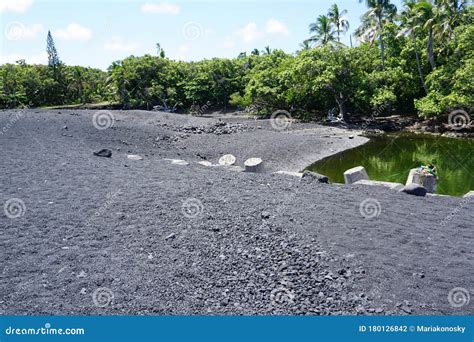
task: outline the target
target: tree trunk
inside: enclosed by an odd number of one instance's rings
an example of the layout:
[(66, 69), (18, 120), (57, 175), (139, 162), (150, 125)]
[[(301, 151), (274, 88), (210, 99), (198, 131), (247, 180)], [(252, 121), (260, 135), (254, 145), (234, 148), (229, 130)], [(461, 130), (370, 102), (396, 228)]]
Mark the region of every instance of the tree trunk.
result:
[(340, 116), (341, 116), (343, 121), (346, 122), (347, 122), (349, 118), (346, 104), (347, 100), (343, 93), (341, 92), (338, 93), (340, 94), (336, 94), (335, 97), (337, 103), (339, 108)]
[(383, 38), (383, 30), (382, 17), (380, 13), (379, 12), (378, 16), (379, 34), (379, 40), (381, 52), (382, 70), (385, 70), (385, 48)]
[(379, 37), (381, 53), (382, 69), (385, 70), (385, 48), (383, 39), (382, 34), (381, 32), (379, 36)]
[(416, 40), (416, 36), (413, 32), (412, 34), (415, 52), (416, 59), (417, 65), (418, 70), (420, 79), (424, 90), (427, 95), (428, 93), (422, 71), (421, 66), (418, 49)]
[(434, 60), (433, 41), (433, 30), (431, 27), (429, 30), (429, 35), (427, 49), (428, 58), (431, 66), (432, 70), (436, 67), (435, 58)]

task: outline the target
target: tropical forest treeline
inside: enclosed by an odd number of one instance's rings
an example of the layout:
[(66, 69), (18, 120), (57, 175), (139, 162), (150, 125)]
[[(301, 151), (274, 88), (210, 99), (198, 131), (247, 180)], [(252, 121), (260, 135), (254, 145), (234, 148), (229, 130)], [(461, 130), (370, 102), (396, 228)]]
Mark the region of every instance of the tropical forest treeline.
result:
[(356, 31), (357, 47), (342, 45), (341, 38), (350, 28), (343, 11), (333, 4), (326, 15), (322, 15), (309, 25), (310, 36), (296, 53), (290, 54), (267, 47), (262, 51), (256, 49), (249, 54), (243, 53), (233, 59), (216, 58), (197, 62), (170, 61), (160, 47), (157, 56), (130, 57), (113, 63), (106, 72), (97, 69), (65, 65), (60, 61), (50, 32), (47, 39), (48, 65), (27, 65), (24, 61), (0, 66), (0, 108), (89, 103), (104, 101), (118, 103), (124, 108), (151, 108), (155, 106), (195, 111), (204, 108), (222, 108), (236, 106), (264, 114), (282, 108), (299, 117), (311, 117), (334, 109), (346, 119), (370, 113), (417, 113), (423, 117), (439, 116), (453, 109), (464, 109), (471, 113), (474, 108), (474, 7), (464, 0), (407, 0), (399, 11), (389, 0), (365, 0), (368, 10), (363, 16), (361, 25)]

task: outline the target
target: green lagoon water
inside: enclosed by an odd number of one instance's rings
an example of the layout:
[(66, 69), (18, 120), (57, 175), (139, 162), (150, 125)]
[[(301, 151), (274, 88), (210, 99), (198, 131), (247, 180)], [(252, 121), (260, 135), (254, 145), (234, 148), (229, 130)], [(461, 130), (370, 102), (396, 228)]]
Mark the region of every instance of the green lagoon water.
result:
[(429, 135), (395, 134), (372, 137), (368, 143), (353, 149), (342, 152), (319, 161), (312, 165), (308, 169), (328, 176), (332, 182), (344, 183), (343, 173), (348, 169), (358, 166), (364, 166), (371, 180), (395, 182), (405, 184), (410, 169), (428, 164), (431, 160), (436, 165), (438, 172), (438, 182), (437, 193), (455, 196), (461, 196), (474, 189), (474, 139), (458, 139), (438, 137)]

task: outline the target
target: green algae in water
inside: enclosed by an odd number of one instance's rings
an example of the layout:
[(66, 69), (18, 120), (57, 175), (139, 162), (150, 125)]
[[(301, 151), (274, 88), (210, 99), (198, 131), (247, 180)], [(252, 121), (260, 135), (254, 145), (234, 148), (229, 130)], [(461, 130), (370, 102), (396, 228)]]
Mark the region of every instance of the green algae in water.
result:
[(339, 153), (321, 160), (312, 165), (308, 169), (328, 176), (333, 183), (344, 183), (343, 172), (357, 166), (364, 166), (371, 180), (395, 182), (405, 184), (410, 169), (433, 162), (437, 168), (439, 178), (438, 182), (437, 193), (455, 196), (461, 196), (474, 189), (474, 139), (461, 139), (447, 138), (428, 135), (399, 134), (371, 137), (369, 142), (356, 148)]

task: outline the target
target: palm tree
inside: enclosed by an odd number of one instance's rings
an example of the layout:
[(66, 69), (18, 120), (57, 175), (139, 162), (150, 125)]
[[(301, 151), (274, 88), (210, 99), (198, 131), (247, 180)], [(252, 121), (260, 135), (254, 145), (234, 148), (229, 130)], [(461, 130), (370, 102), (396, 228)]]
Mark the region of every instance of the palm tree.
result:
[(382, 68), (385, 69), (385, 48), (383, 34), (384, 25), (389, 22), (392, 22), (397, 12), (397, 9), (395, 5), (391, 4), (390, 0), (359, 0), (359, 2), (365, 1), (366, 4), (369, 9), (363, 16), (361, 26), (356, 30), (356, 34), (360, 39), (369, 41), (372, 43), (378, 38), (381, 51)]
[(254, 55), (259, 56), (260, 55), (260, 51), (256, 48), (251, 52), (251, 55)]
[(434, 44), (434, 30), (437, 26), (436, 19), (437, 19), (434, 11), (434, 7), (431, 1), (425, 0), (421, 0), (416, 3), (414, 7), (414, 12), (416, 17), (415, 20), (428, 32), (427, 51), (428, 60), (433, 70), (436, 66), (434, 55), (433, 42)]
[(306, 41), (313, 43), (320, 46), (324, 46), (329, 44), (335, 41), (334, 32), (331, 23), (330, 19), (325, 15), (320, 15), (317, 19), (315, 23), (311, 23), (309, 26), (309, 32), (315, 34)]
[(418, 71), (422, 86), (426, 94), (428, 94), (428, 92), (422, 71), (419, 53), (417, 41), (417, 36), (422, 27), (420, 23), (416, 8), (417, 4), (417, 0), (405, 0), (404, 4), (405, 8), (400, 17), (403, 29), (399, 35), (410, 35), (413, 41), (417, 66)]
[(460, 24), (462, 20), (462, 13), (469, 5), (473, 1), (467, 0), (435, 0), (435, 5), (439, 8), (440, 12), (439, 14), (444, 18), (442, 23), (446, 32), (451, 34), (454, 28)]
[(311, 45), (309, 41), (307, 40), (304, 41), (299, 45), (301, 49), (297, 52), (308, 50), (311, 49)]
[(341, 33), (345, 33), (347, 32), (349, 28), (349, 24), (348, 20), (343, 15), (347, 14), (347, 10), (344, 10), (340, 11), (338, 6), (337, 4), (333, 4), (328, 13), (328, 17), (332, 23), (336, 27), (337, 39), (340, 44), (340, 35)]
[(265, 46), (264, 50), (262, 50), (262, 53), (265, 55), (270, 55), (272, 52), (272, 48), (271, 50), (270, 46)]

